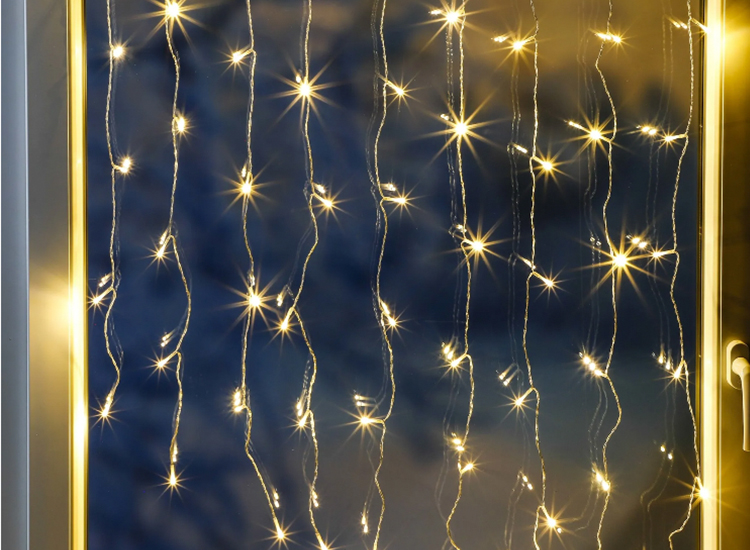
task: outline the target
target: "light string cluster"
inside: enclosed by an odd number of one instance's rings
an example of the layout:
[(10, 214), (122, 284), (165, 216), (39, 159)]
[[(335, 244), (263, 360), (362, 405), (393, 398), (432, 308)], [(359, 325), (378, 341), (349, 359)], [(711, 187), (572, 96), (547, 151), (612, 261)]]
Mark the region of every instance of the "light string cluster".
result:
[[(690, 70), (690, 97), (688, 118), (683, 133), (669, 133), (652, 124), (636, 126), (634, 131), (666, 147), (682, 139), (671, 202), (671, 248), (660, 248), (645, 236), (629, 235), (626, 243), (615, 244), (610, 232), (608, 211), (614, 188), (613, 152), (618, 135), (618, 119), (615, 101), (600, 63), (607, 48), (623, 45), (624, 39), (612, 31), (613, 1), (608, 0), (606, 28), (592, 34), (601, 41), (594, 65), (611, 112), (607, 123), (600, 125), (598, 107), (593, 122), (567, 121), (568, 127), (579, 132), (589, 159), (588, 205), (592, 205), (591, 183), (597, 148), (607, 152), (607, 185), (601, 213), (606, 251), (601, 251), (588, 217), (594, 269), (605, 269), (605, 278), (591, 287), (594, 292), (609, 279), (613, 333), (602, 365), (590, 352), (597, 337), (590, 327), (586, 348), (580, 354), (581, 363), (597, 381), (605, 382), (618, 412), (614, 423), (606, 433), (593, 466), (592, 490), (596, 492), (593, 507), (603, 498), (596, 531), (597, 548), (603, 549), (602, 532), (613, 492), (607, 450), (624, 416), (619, 396), (610, 374), (618, 335), (618, 291), (624, 276), (633, 281), (631, 270), (651, 274), (637, 264), (640, 259), (655, 263), (670, 255), (675, 259), (669, 286), (669, 297), (678, 331), (679, 359), (675, 365), (663, 345), (657, 361), (683, 389), (692, 424), (696, 471), (690, 489), (688, 508), (679, 526), (669, 534), (670, 549), (674, 549), (674, 538), (687, 527), (695, 503), (710, 496), (702, 483), (695, 414), (690, 393), (690, 374), (685, 355), (684, 329), (675, 293), (680, 263), (677, 228), (677, 199), (694, 113), (695, 72), (693, 24), (705, 33), (710, 31), (693, 17), (687, 0), (687, 23), (670, 19), (673, 28), (687, 30)], [(451, 234), (458, 246), (461, 289), (455, 294), (454, 323), (461, 327), (440, 350), (449, 373), (460, 380), (466, 370), (470, 387), (463, 433), (445, 433), (457, 472), (456, 494), (448, 514), (444, 516), (447, 544), (460, 550), (452, 528), (464, 491), (464, 477), (475, 469), (468, 447), (475, 397), (474, 360), (468, 351), (473, 271), (479, 260), (493, 254), (489, 234), (469, 229), (463, 146), (473, 149), (470, 139), (485, 139), (475, 131), (483, 125), (466, 113), (464, 32), (468, 15), (465, 2), (430, 10), (446, 34), (448, 114), (439, 115), (447, 127), (444, 133), (451, 197)], [(509, 260), (511, 296), (515, 298), (514, 275), (518, 265), (526, 270), (521, 342), (527, 383), (516, 359), (514, 305), (508, 313), (513, 363), (498, 376), (504, 388), (516, 383), (511, 404), (521, 413), (534, 398), (533, 438), (539, 465), (539, 490), (532, 535), (533, 548), (540, 550), (540, 529), (562, 536), (567, 530), (561, 525), (583, 519), (587, 511), (574, 520), (563, 520), (547, 506), (547, 472), (540, 434), (541, 395), (534, 382), (529, 343), (531, 284), (537, 280), (547, 292), (557, 289), (557, 277), (543, 273), (537, 266), (536, 206), (538, 177), (553, 177), (559, 170), (553, 159), (539, 153), (539, 21), (534, 0), (528, 0), (535, 27), (528, 37), (493, 36), (494, 44), (508, 44), (512, 53), (520, 54), (533, 44), (533, 133), (528, 147), (519, 143), (521, 119), (517, 63), (510, 83), (514, 114), (512, 140), (508, 145), (514, 193), (513, 220), (513, 253)], [(373, 306), (384, 349), (385, 393), (375, 398), (354, 394), (358, 429), (377, 429), (378, 461), (373, 466), (372, 485), (381, 503), (371, 541), (373, 550), (379, 547), (387, 500), (380, 479), (385, 457), (386, 427), (396, 403), (396, 380), (392, 335), (400, 321), (382, 296), (381, 278), (388, 237), (389, 203), (401, 209), (410, 206), (409, 197), (393, 183), (381, 181), (379, 150), (390, 102), (407, 100), (410, 90), (390, 79), (385, 39), (386, 0), (374, 1), (372, 23), (375, 62), (374, 103), (367, 156), (372, 193), (376, 201), (376, 268), (373, 280)], [(314, 99), (323, 99), (319, 92), (324, 88), (310, 72), (310, 39), (313, 9), (312, 0), (305, 0), (301, 52), (302, 67), (290, 84), (291, 107), (300, 102), (306, 178), (303, 190), (312, 228), (301, 237), (298, 255), (308, 240), (312, 241), (303, 256), (297, 289), (292, 291), (295, 273), (274, 302), (282, 314), (276, 329), (282, 337), (298, 330), (309, 352), (300, 395), (294, 406), (297, 426), (312, 443), (312, 469), (306, 452), (302, 472), (309, 488), (308, 516), (320, 550), (332, 548), (319, 529), (316, 511), (320, 505), (317, 489), (320, 466), (320, 453), (312, 397), (318, 374), (318, 360), (298, 307), (311, 260), (320, 241), (318, 211), (329, 212), (339, 208), (329, 189), (315, 181), (313, 149), (310, 134), (310, 117)], [(264, 493), (277, 541), (287, 543), (289, 535), (277, 516), (281, 499), (256, 455), (251, 438), (253, 415), (247, 379), (249, 349), (256, 315), (264, 318), (272, 299), (260, 285), (247, 224), (256, 184), (253, 168), (252, 139), (257, 59), (251, 0), (246, 0), (249, 44), (228, 56), (233, 65), (248, 69), (248, 94), (246, 136), (247, 151), (238, 186), (242, 215), (242, 234), (248, 262), (241, 343), (241, 379), (231, 398), (231, 411), (245, 416), (244, 449)], [(174, 26), (193, 19), (185, 14), (184, 1), (165, 0), (160, 13), (175, 74), (171, 124), (173, 167), (168, 225), (153, 252), (155, 261), (162, 264), (173, 254), (185, 292), (186, 310), (179, 324), (159, 341), (163, 351), (154, 366), (164, 372), (173, 362), (178, 391), (169, 451), (167, 490), (177, 490), (183, 485), (178, 466), (178, 439), (183, 406), (184, 359), (182, 349), (192, 314), (192, 296), (186, 270), (181, 259), (174, 219), (181, 139), (188, 129), (188, 120), (178, 109), (180, 57), (174, 42)], [(117, 377), (96, 413), (102, 422), (110, 421), (121, 374), (123, 354), (111, 319), (120, 282), (119, 262), (117, 181), (133, 169), (131, 157), (115, 158), (110, 125), (116, 65), (127, 54), (124, 46), (113, 41), (112, 0), (106, 1), (109, 56), (105, 125), (111, 177), (112, 210), (109, 250), (110, 272), (101, 277), (90, 301), (97, 308), (108, 298), (103, 328), (106, 350)], [(528, 258), (519, 251), (522, 232), (518, 156), (526, 158), (531, 183), (529, 216), (530, 248)], [(509, 550), (512, 546), (516, 509), (523, 491), (535, 491), (525, 458), (509, 500), (504, 539)], [(598, 386), (599, 401), (588, 433), (593, 453), (608, 413), (609, 394)], [(361, 514), (362, 534), (370, 536), (370, 511), (373, 493), (370, 489)], [(647, 512), (663, 490), (645, 503), (656, 482), (640, 498)], [(659, 449), (670, 468), (675, 454), (664, 444)], [(458, 59), (458, 94), (455, 89), (454, 56)], [(592, 306), (591, 327), (598, 322), (598, 307)], [(445, 478), (442, 472), (437, 495), (442, 496)], [(455, 409), (453, 395), (444, 426)], [(388, 405), (383, 414), (377, 412), (384, 401)], [(458, 45), (458, 55), (453, 51), (454, 36)]]

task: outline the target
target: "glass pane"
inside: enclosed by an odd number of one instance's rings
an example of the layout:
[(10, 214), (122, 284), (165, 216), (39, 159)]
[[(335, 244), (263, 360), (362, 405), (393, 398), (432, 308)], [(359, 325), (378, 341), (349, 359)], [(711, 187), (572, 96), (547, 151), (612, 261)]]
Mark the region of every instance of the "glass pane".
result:
[(419, 1), (256, 0), (245, 2), (137, 3), (110, 0), (87, 4), (89, 63), (89, 220), (91, 437), (90, 441), (90, 548), (124, 549), (317, 547), (338, 548), (669, 548), (694, 549), (697, 531), (691, 509), (700, 502), (699, 465), (694, 447), (699, 108), (698, 57), (704, 32), (698, 7), (678, 0), (619, 2), (580, 0), (432, 5)]

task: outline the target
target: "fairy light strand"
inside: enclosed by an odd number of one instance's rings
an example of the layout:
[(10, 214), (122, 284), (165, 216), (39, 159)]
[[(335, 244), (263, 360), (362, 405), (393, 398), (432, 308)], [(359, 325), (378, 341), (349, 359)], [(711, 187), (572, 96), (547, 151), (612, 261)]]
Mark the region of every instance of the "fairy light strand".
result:
[[(607, 452), (610, 441), (621, 423), (623, 412), (619, 397), (614, 384), (609, 374), (617, 339), (618, 325), (617, 292), (617, 280), (619, 273), (614, 269), (610, 274), (611, 280), (611, 302), (613, 313), (613, 329), (603, 377), (607, 382), (614, 398), (617, 411), (617, 419), (602, 444), (602, 472), (603, 480), (600, 485), (604, 491), (604, 502), (597, 528), (596, 537), (598, 549), (602, 550), (602, 542), (601, 535), (606, 514), (611, 498), (611, 487), (609, 479), (609, 468)], [(613, 143), (617, 135), (618, 125), (617, 113), (614, 101), (605, 76), (600, 64), (607, 40), (602, 40), (595, 63), (595, 67), (600, 79), (612, 113), (612, 128), (611, 133), (606, 141), (607, 159), (607, 192), (602, 208), (602, 215), (604, 234), (610, 255), (617, 268), (617, 259), (621, 257), (621, 253), (616, 253), (609, 230), (608, 207), (613, 193)], [(605, 35), (611, 35), (611, 22), (613, 14), (613, 1), (609, 0)]]
[(177, 361), (175, 373), (178, 384), (178, 398), (173, 427), (173, 433), (170, 446), (170, 469), (167, 483), (170, 489), (177, 489), (180, 483), (176, 468), (178, 457), (178, 448), (177, 444), (183, 403), (183, 386), (182, 381), (184, 374), (183, 356), (181, 351), (183, 342), (188, 330), (192, 309), (192, 297), (184, 266), (180, 257), (178, 241), (174, 229), (174, 214), (176, 193), (178, 180), (180, 131), (178, 127), (178, 121), (181, 116), (178, 111), (177, 104), (180, 79), (180, 63), (179, 54), (173, 42), (173, 34), (175, 22), (180, 16), (180, 4), (168, 1), (165, 7), (165, 33), (168, 46), (174, 65), (175, 75), (175, 81), (172, 108), (171, 128), (173, 157), (173, 172), (168, 225), (166, 230), (160, 239), (156, 258), (162, 259), (166, 253), (167, 248), (171, 246), (184, 288), (187, 301), (185, 315), (181, 323), (182, 329), (175, 347), (165, 356), (160, 359), (157, 366), (163, 368), (176, 357)]
[(247, 369), (249, 344), (255, 313), (264, 304), (257, 290), (258, 284), (255, 267), (255, 262), (248, 232), (248, 216), (254, 181), (252, 135), (255, 98), (255, 78), (257, 59), (251, 0), (246, 0), (246, 9), (248, 25), (248, 46), (238, 56), (236, 51), (232, 56), (233, 63), (239, 63), (248, 57), (248, 100), (246, 118), (246, 159), (241, 174), (241, 208), (243, 240), (248, 260), (248, 268), (246, 279), (248, 290), (247, 304), (242, 329), (241, 356), (241, 387), (234, 393), (232, 406), (235, 413), (245, 413), (245, 432), (244, 451), (252, 465), (264, 495), (274, 526), (274, 532), (277, 539), (282, 541), (285, 537), (285, 532), (279, 520), (276, 510), (280, 505), (278, 493), (270, 489), (254, 451), (252, 443), (253, 412), (250, 393), (247, 383)]
[[(465, 6), (467, 2), (464, 2), (456, 13), (460, 14), (456, 20), (459, 52), (459, 103), (458, 122), (455, 127), (456, 170), (460, 187), (461, 211), (461, 227), (465, 230), (468, 220), (466, 194), (466, 187), (463, 170), (462, 142), (467, 138), (460, 125), (466, 125), (464, 73), (465, 68), (464, 33), (466, 22)], [(460, 438), (460, 447), (466, 449), (474, 409), (475, 389), (474, 364), (469, 349), (470, 306), (471, 302), (472, 278), (472, 270), (470, 258), (471, 253), (464, 236), (458, 236), (461, 240), (460, 247), (464, 258), (463, 263), (466, 269), (466, 282), (463, 335), (463, 352), (460, 357), (466, 361), (468, 366), (469, 388), (468, 410), (463, 434)], [(465, 474), (473, 470), (473, 463), (464, 459), (460, 452), (457, 461), (458, 479), (456, 496), (452, 507), (445, 521), (446, 534), (450, 543), (456, 550), (461, 550), (453, 536), (451, 525), (463, 494), (463, 484)], [(450, 24), (445, 32), (451, 33)]]
[[(108, 420), (111, 414), (117, 390), (121, 380), (121, 372), (123, 353), (114, 329), (112, 314), (118, 295), (120, 276), (117, 254), (119, 246), (117, 242), (118, 230), (117, 175), (119, 171), (123, 176), (129, 172), (131, 165), (130, 157), (125, 157), (119, 165), (115, 162), (111, 134), (112, 100), (114, 88), (114, 80), (115, 64), (124, 54), (124, 47), (120, 45), (114, 45), (113, 37), (112, 0), (107, 0), (106, 8), (109, 64), (105, 113), (105, 129), (108, 155), (110, 164), (111, 202), (112, 207), (110, 236), (109, 241), (109, 260), (110, 272), (99, 280), (97, 292), (91, 300), (93, 306), (98, 306), (107, 295), (111, 294), (106, 310), (103, 326), (103, 332), (107, 354), (115, 370), (115, 380), (106, 396), (104, 403), (99, 411), (99, 416), (102, 421)], [(104, 290), (99, 290), (104, 286)]]
[[(381, 297), (381, 277), (389, 226), (389, 215), (385, 205), (388, 198), (384, 193), (384, 186), (380, 179), (379, 154), (380, 141), (387, 117), (388, 101), (388, 89), (393, 86), (390, 82), (384, 29), (387, 0), (382, 0), (379, 18), (377, 14), (378, 0), (376, 0), (373, 12), (373, 31), (376, 16), (378, 20), (378, 35), (374, 37), (375, 45), (376, 73), (375, 77), (376, 89), (376, 101), (374, 115), (380, 109), (381, 115), (373, 142), (372, 165), (370, 176), (374, 194), (379, 198), (377, 220), (383, 220), (378, 253), (374, 293), (374, 310), (381, 333), (381, 338), (387, 349), (387, 373), (390, 390), (387, 409), (385, 415), (377, 421), (380, 431), (378, 450), (378, 461), (374, 471), (373, 482), (381, 503), (373, 541), (373, 550), (377, 550), (386, 509), (386, 501), (380, 479), (380, 475), (384, 462), (384, 452), (387, 423), (392, 414), (395, 402), (396, 386), (394, 367), (394, 353), (389, 332), (396, 324), (395, 318)], [(369, 497), (362, 512), (362, 527), (365, 534), (369, 532)], [(382, 83), (376, 72), (380, 69), (379, 64), (378, 47), (382, 53)], [(378, 95), (382, 103), (382, 107), (377, 104)], [(360, 421), (372, 420), (368, 417), (362, 417)]]
[[(319, 461), (319, 447), (314, 413), (312, 409), (312, 397), (318, 369), (317, 358), (298, 309), (298, 303), (303, 290), (309, 263), (319, 243), (319, 229), (315, 209), (315, 199), (320, 197), (317, 192), (314, 176), (313, 150), (309, 132), (309, 126), (311, 110), (310, 67), (309, 40), (312, 23), (312, 0), (305, 0), (305, 18), (303, 23), (302, 52), (303, 67), (298, 88), (301, 100), (303, 125), (302, 129), (305, 151), (307, 179), (304, 190), (313, 231), (313, 241), (303, 261), (299, 285), (291, 303), (278, 329), (283, 332), (287, 331), (293, 318), (298, 324), (310, 358), (306, 371), (310, 369), (309, 378), (306, 372), (301, 396), (297, 402), (298, 427), (308, 434), (313, 446), (313, 474), (309, 482), (308, 512), (311, 525), (321, 550), (327, 550), (327, 545), (317, 525), (314, 509), (319, 505), (316, 489), (320, 466)], [(303, 463), (303, 469), (307, 480), (307, 470)], [(307, 84), (307, 88), (302, 87)]]
[[(675, 289), (680, 263), (680, 256), (678, 250), (676, 211), (682, 167), (689, 145), (689, 134), (692, 122), (694, 106), (695, 71), (694, 62), (692, 25), (687, 25), (689, 56), (690, 78), (689, 105), (688, 118), (685, 129), (683, 146), (677, 164), (674, 189), (672, 200), (671, 216), (673, 251), (676, 259), (670, 284), (670, 296), (678, 328), (680, 352), (680, 361), (673, 377), (678, 381), (680, 369), (684, 373), (683, 377), (685, 384), (685, 397), (691, 419), (693, 431), (693, 446), (696, 462), (696, 475), (692, 485), (689, 497), (687, 510), (683, 522), (668, 537), (670, 550), (674, 550), (674, 537), (683, 531), (691, 517), (693, 505), (697, 491), (702, 494), (706, 491), (701, 482), (701, 464), (698, 446), (698, 433), (695, 413), (690, 395), (690, 373), (685, 359), (684, 346), (684, 335), (682, 322), (675, 296)], [(693, 22), (691, 2), (686, 0), (688, 20)]]

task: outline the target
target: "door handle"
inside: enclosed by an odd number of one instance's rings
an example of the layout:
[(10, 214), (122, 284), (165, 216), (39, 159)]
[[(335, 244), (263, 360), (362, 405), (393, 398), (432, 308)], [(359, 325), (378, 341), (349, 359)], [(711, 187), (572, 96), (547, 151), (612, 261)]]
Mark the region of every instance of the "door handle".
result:
[(750, 453), (750, 349), (747, 344), (739, 340), (733, 340), (728, 345), (726, 349), (726, 375), (728, 383), (733, 387), (742, 391), (743, 439), (743, 450)]

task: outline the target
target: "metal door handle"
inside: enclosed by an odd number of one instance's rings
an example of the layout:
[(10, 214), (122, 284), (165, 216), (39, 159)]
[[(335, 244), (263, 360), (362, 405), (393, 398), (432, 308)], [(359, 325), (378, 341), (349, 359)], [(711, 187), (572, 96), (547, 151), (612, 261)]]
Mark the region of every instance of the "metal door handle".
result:
[(728, 383), (733, 387), (742, 391), (743, 437), (743, 450), (750, 453), (750, 349), (747, 344), (739, 340), (733, 340), (728, 344), (726, 357), (727, 359), (725, 368)]

